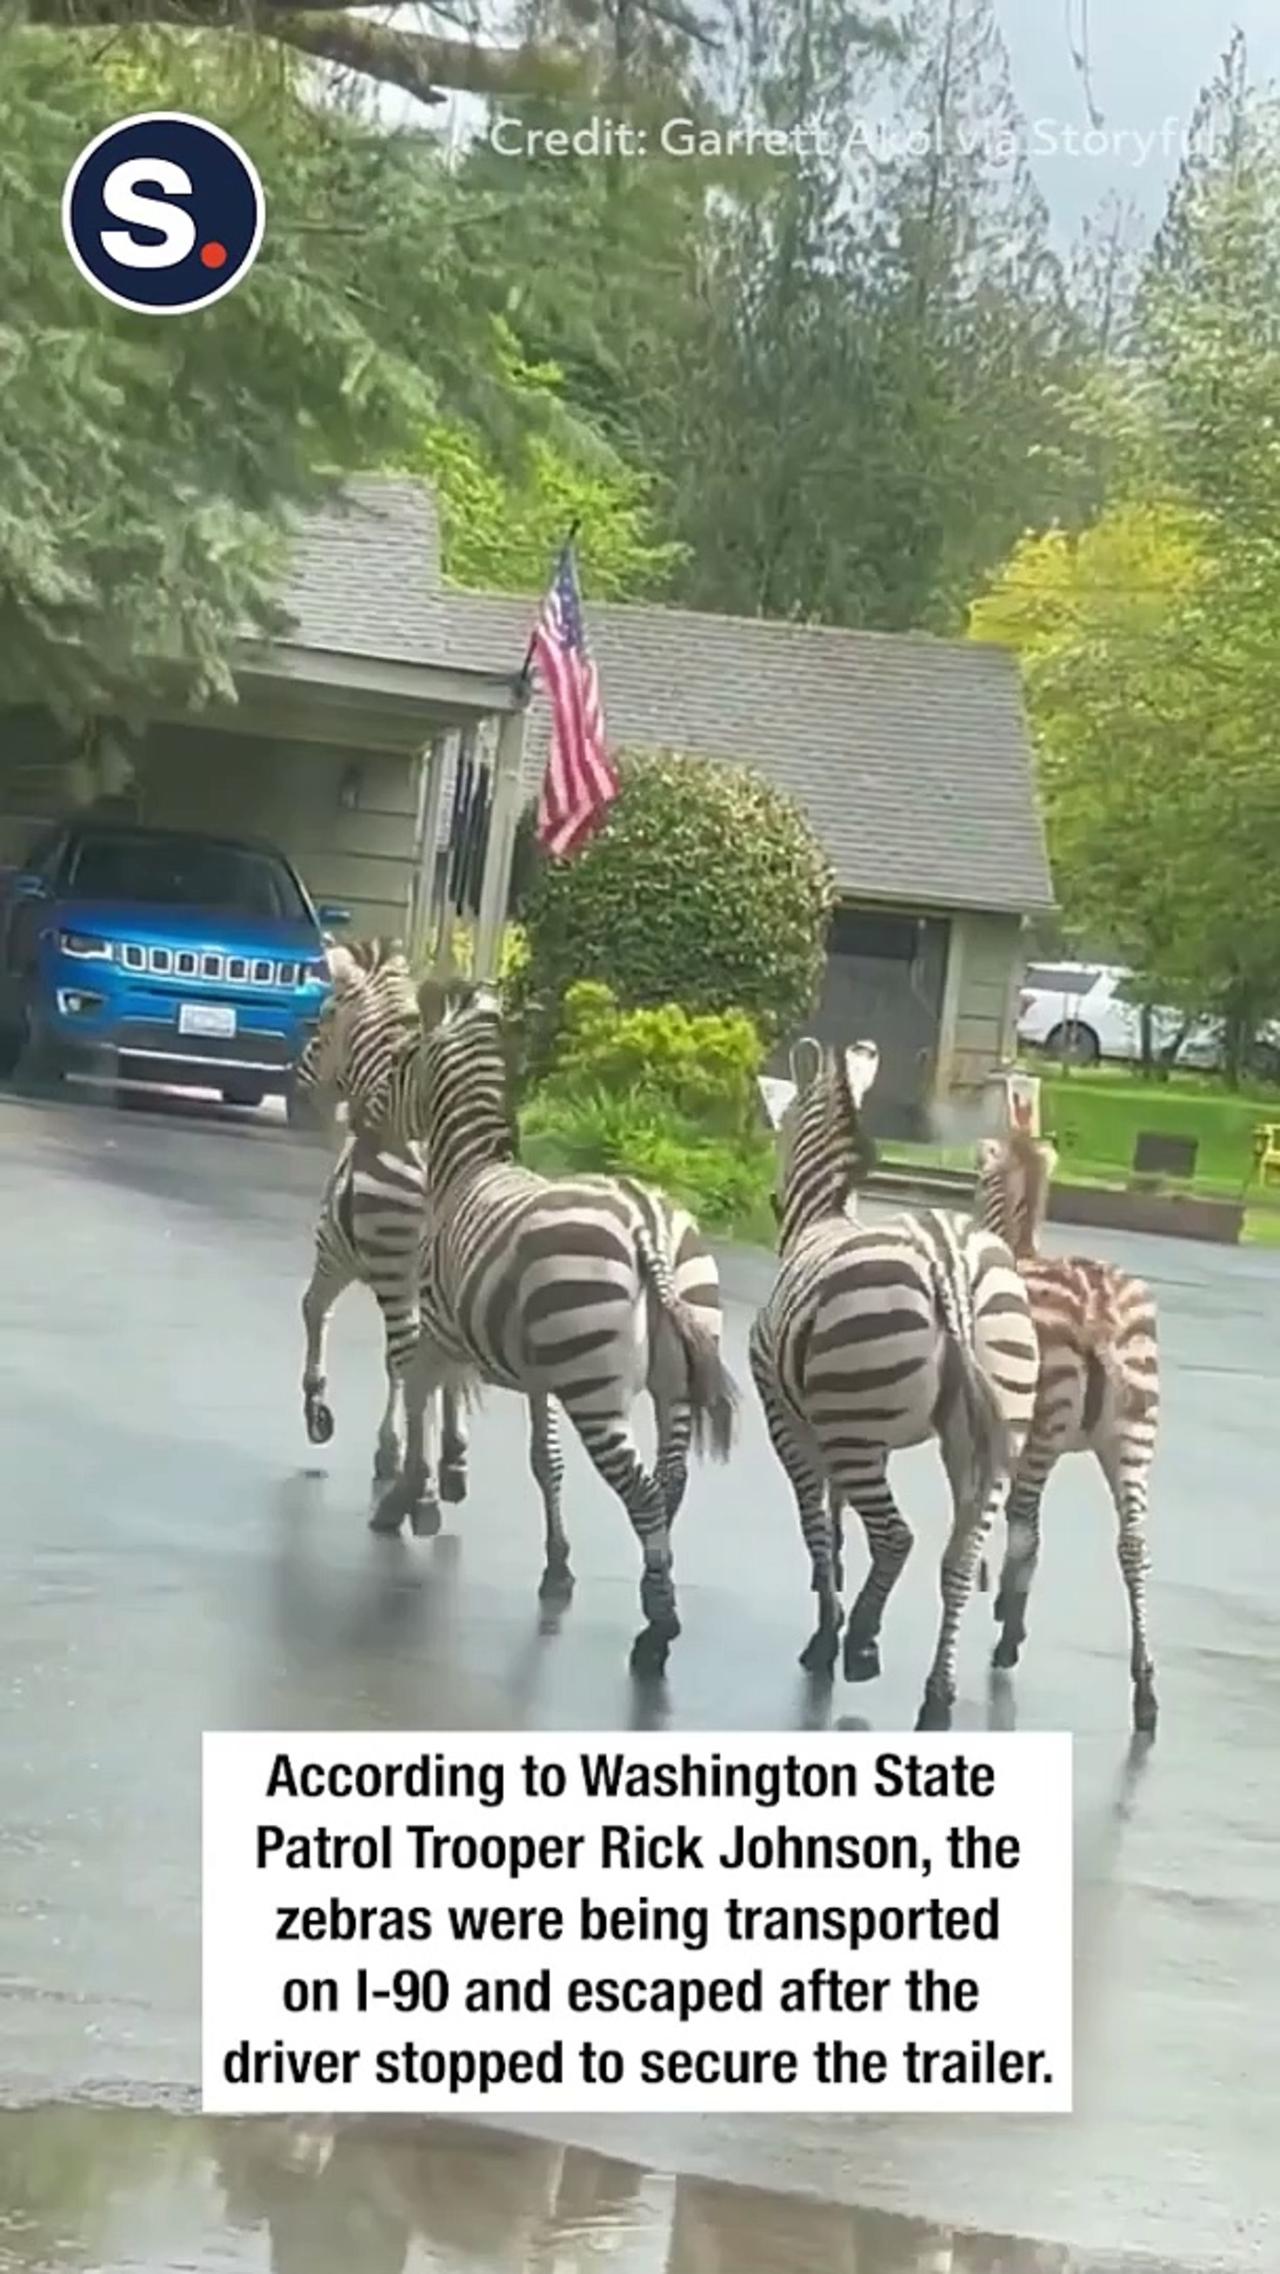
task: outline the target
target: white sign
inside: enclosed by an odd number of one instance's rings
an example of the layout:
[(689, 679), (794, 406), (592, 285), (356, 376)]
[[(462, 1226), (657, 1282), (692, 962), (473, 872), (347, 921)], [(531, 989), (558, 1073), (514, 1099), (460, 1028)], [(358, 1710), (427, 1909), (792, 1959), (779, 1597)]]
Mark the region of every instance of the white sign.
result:
[(210, 2113), (617, 2113), (1066, 2112), (1072, 2107), (1072, 1745), (1068, 1735), (455, 1734), (288, 1732), (204, 1736), (203, 2106)]
[(180, 1006), (178, 1023), (179, 1033), (185, 1036), (215, 1038), (233, 1038), (237, 1030), (237, 1013), (231, 1006), (212, 1004), (185, 1003)]

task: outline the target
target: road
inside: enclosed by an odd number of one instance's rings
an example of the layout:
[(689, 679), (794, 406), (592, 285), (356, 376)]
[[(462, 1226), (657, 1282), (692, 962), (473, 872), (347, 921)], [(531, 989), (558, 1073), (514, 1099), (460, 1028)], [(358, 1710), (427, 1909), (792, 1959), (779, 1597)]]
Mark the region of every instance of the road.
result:
[[(472, 1499), (436, 1543), (380, 1543), (365, 1530), (381, 1363), (375, 1316), (360, 1292), (338, 1309), (330, 1369), (338, 1434), (318, 1456), (300, 1426), (298, 1308), (324, 1154), (244, 1118), (8, 1100), (0, 1105), (0, 1565), (6, 1644), (0, 1682), (0, 2090), (8, 2104), (86, 2099), (168, 2110), (193, 2107), (199, 2072), (199, 1736), (204, 1727), (629, 1727), (638, 1713), (625, 1662), (637, 1610), (634, 1547), (622, 1516), (572, 1450), (565, 1494), (579, 1589), (559, 1634), (540, 1633), (534, 1600), (541, 1538), (518, 1405), (496, 1394), (474, 1423)], [(1153, 1279), (1161, 1305), (1168, 1411), (1156, 1475), (1151, 1602), (1163, 1721), (1154, 1751), (1129, 1753), (1125, 1615), (1103, 1486), (1082, 1463), (1055, 1481), (1015, 1710), (1020, 1725), (1076, 1732), (1078, 1977), (1077, 2111), (1065, 2119), (575, 2120), (562, 2136), (650, 2171), (754, 2183), (846, 2205), (1074, 2244), (1094, 2256), (1033, 2262), (1076, 2272), (1134, 2250), (1169, 2268), (1273, 2269), (1280, 2260), (1277, 2194), (1280, 1865), (1273, 1790), (1280, 1729), (1280, 1533), (1275, 1520), (1280, 1271), (1267, 1254), (1136, 1239), (1106, 1248)], [(794, 1519), (749, 1392), (742, 1448), (729, 1469), (695, 1473), (677, 1546), (684, 1631), (672, 1654), (663, 1716), (672, 1728), (803, 1728), (815, 1709), (795, 1662), (811, 1608)], [(933, 1633), (944, 1493), (934, 1455), (921, 1451), (899, 1469), (919, 1537), (887, 1630), (884, 1678), (870, 1689), (836, 1691), (832, 1711), (891, 1731), (911, 1726)], [(975, 1605), (964, 1633), (958, 1726), (987, 1726), (988, 1612)], [(744, 1335), (768, 1262), (727, 1255), (730, 1360), (745, 1383)], [(0, 2119), (9, 2147), (38, 2117)]]

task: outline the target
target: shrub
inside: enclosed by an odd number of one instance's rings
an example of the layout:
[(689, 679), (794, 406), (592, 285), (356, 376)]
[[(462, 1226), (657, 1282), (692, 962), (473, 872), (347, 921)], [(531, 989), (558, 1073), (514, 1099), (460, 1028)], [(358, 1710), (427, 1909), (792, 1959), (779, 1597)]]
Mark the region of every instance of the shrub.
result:
[(537, 1006), (542, 1048), (550, 1043), (564, 990), (576, 979), (603, 979), (628, 1010), (679, 1000), (691, 1011), (745, 1011), (768, 1042), (807, 1013), (816, 995), (834, 892), (831, 870), (806, 817), (795, 801), (746, 768), (672, 754), (623, 759), (621, 791), (597, 836), (573, 859), (559, 863), (531, 855), (526, 825), (517, 904), (527, 932), (529, 957), (519, 988)]
[(612, 989), (598, 981), (580, 981), (566, 991), (550, 1080), (562, 1093), (595, 1089), (614, 1094), (645, 1096), (714, 1131), (735, 1137), (758, 1124), (758, 1075), (763, 1054), (759, 1032), (743, 1012), (693, 1014), (674, 1001), (649, 1009), (621, 1011)]
[(708, 1135), (650, 1093), (595, 1090), (562, 1093), (550, 1085), (536, 1095), (522, 1114), (521, 1156), (532, 1167), (546, 1174), (592, 1172), (629, 1175), (655, 1186), (690, 1208), (704, 1227), (771, 1243), (774, 1231), (768, 1204), (774, 1177), (774, 1145), (761, 1134), (735, 1141)]

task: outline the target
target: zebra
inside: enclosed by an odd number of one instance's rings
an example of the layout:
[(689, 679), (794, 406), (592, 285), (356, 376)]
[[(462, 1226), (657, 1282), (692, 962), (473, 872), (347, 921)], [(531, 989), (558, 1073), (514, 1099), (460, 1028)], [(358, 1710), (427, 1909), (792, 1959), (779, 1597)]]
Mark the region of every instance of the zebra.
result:
[[(329, 1318), (339, 1296), (356, 1281), (369, 1287), (383, 1317), (387, 1394), (372, 1465), (375, 1481), (385, 1481), (398, 1473), (400, 1452), (397, 1424), (404, 1369), (416, 1341), (418, 1294), (425, 1234), (426, 1174), (421, 1147), (381, 1123), (379, 1101), (395, 1044), (417, 1028), (419, 1007), (407, 961), (396, 942), (379, 939), (344, 943), (330, 952), (333, 992), (297, 1066), (296, 1081), (302, 1095), (329, 1086), (345, 1094), (348, 1104), (348, 1135), (326, 1184), (315, 1229), (313, 1270), (301, 1303), (306, 1340), (302, 1385), (305, 1426), (311, 1442), (324, 1444), (333, 1437), (334, 1417), (326, 1401), (325, 1348)], [(451, 1389), (444, 1391), (439, 1487), (441, 1499), (456, 1503), (466, 1497), (467, 1440), (457, 1397)], [(367, 1014), (358, 1025), (339, 1020), (339, 1005), (359, 1000)]]
[(880, 1062), (876, 1044), (863, 1041), (845, 1050), (821, 1048), (779, 1142), (780, 1262), (773, 1289), (751, 1326), (748, 1358), (775, 1452), (792, 1485), (818, 1603), (818, 1624), (800, 1659), (807, 1671), (829, 1679), (836, 1662), (842, 1614), (835, 1535), (840, 1511), (827, 1501), (851, 1502), (862, 1521), (872, 1561), (844, 1632), (845, 1677), (864, 1682), (880, 1673), (879, 1635), (884, 1608), (913, 1542), (886, 1480), (890, 1453), (936, 1436), (951, 1489), (954, 1521), (941, 1561), (942, 1620), (917, 1722), (919, 1730), (951, 1727), (958, 1627), (986, 1532), (1001, 1508), (1032, 1417), (1038, 1360), (1028, 1298), (1007, 1245), (966, 1219), (927, 1209), (862, 1228), (845, 1213), (850, 1193), (875, 1157), (859, 1114)]
[[(381, 1135), (421, 1162), (424, 1150), (411, 1133), (416, 1110), (412, 1045), (420, 1027), (406, 1011), (403, 985), (393, 994), (384, 1011), (376, 985), (377, 958), (365, 954), (338, 994), (327, 1035), (329, 1076), (355, 1096), (362, 1112), (375, 1116)], [(668, 1196), (628, 1178), (617, 1178), (645, 1219), (649, 1234), (666, 1263), (676, 1290), (718, 1347), (723, 1325), (719, 1275), (712, 1252), (692, 1215)], [(544, 1565), (539, 1594), (548, 1603), (567, 1601), (574, 1587), (570, 1550), (562, 1519), (563, 1457), (556, 1406), (545, 1402), (530, 1414), (530, 1459), (544, 1508)], [(681, 1506), (686, 1488), (694, 1420), (685, 1394), (665, 1395), (661, 1381), (650, 1380), (658, 1438), (656, 1468), (671, 1523)], [(470, 997), (470, 984), (428, 978), (416, 997), (420, 1025), (429, 1029)], [(428, 1487), (413, 1510), (414, 1529), (420, 1533), (438, 1530), (439, 1512)], [(443, 1395), (460, 1443), (459, 1466), (465, 1463), (466, 1447), (453, 1391), (446, 1384)], [(464, 1497), (443, 1492), (450, 1472), (441, 1462), (442, 1497)], [(426, 1189), (424, 1171), (423, 1208), (425, 1237)]]
[[(646, 1624), (631, 1645), (632, 1673), (659, 1677), (680, 1627), (672, 1569), (671, 1528), (683, 1487), (680, 1460), (672, 1474), (670, 1417), (687, 1407), (689, 1446), (727, 1460), (737, 1430), (738, 1392), (705, 1316), (677, 1293), (645, 1188), (609, 1176), (545, 1177), (518, 1162), (497, 992), (483, 985), (420, 1039), (402, 1068), (414, 1123), (426, 1142), (430, 1226), (420, 1306), (421, 1335), (405, 1381), (406, 1455), (402, 1475), (383, 1496), (379, 1519), (389, 1526), (411, 1517), (426, 1480), (422, 1420), (429, 1393), (452, 1378), (516, 1390), (529, 1401), (531, 1466), (543, 1493), (548, 1553), (543, 1592), (562, 1584), (568, 1544), (553, 1519), (552, 1399), (564, 1408), (596, 1470), (624, 1503), (642, 1550), (641, 1606)], [(647, 1386), (659, 1418), (659, 1461), (652, 1472), (641, 1463), (630, 1419), (634, 1398)]]
[(1040, 1376), (1032, 1423), (1007, 1503), (1007, 1545), (994, 1607), (1001, 1634), (992, 1658), (999, 1670), (1015, 1667), (1025, 1638), (1027, 1602), (1038, 1558), (1041, 1499), (1053, 1468), (1063, 1453), (1091, 1451), (1107, 1480), (1118, 1522), (1118, 1557), (1129, 1603), (1133, 1727), (1138, 1734), (1154, 1734), (1159, 1713), (1146, 1622), (1145, 1593), (1149, 1562), (1146, 1528), (1149, 1476), (1156, 1445), (1160, 1403), (1157, 1314), (1151, 1290), (1141, 1278), (1086, 1256), (1047, 1257), (1038, 1248), (1057, 1154), (1052, 1144), (1018, 1128), (1002, 1139), (984, 1139), (977, 1148), (976, 1217), (1011, 1248), (1028, 1295), (1040, 1349)]

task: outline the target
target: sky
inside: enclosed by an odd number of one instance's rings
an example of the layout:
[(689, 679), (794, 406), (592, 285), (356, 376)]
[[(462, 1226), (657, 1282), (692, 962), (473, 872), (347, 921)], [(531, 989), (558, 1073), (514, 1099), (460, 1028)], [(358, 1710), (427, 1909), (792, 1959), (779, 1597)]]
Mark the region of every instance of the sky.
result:
[[(1212, 76), (1235, 28), (1240, 27), (1248, 42), (1253, 78), (1280, 84), (1280, 0), (992, 0), (1009, 52), (1015, 94), (1028, 124), (1032, 171), (1049, 207), (1055, 237), (1073, 238), (1081, 220), (1113, 192), (1132, 202), (1149, 228), (1156, 227), (1201, 87)], [(481, 128), (485, 107), (463, 96), (425, 115), (416, 104), (394, 98), (381, 104), (387, 116), (410, 117), (465, 137)], [(1092, 149), (1083, 145), (1089, 122), (1087, 98), (1072, 57), (1072, 48), (1087, 48), (1093, 101), (1103, 122)], [(392, 18), (412, 27), (431, 20), (427, 12), (409, 8)], [(910, 0), (883, 0), (902, 11)]]
[[(1112, 190), (1131, 200), (1154, 225), (1178, 162), (1178, 138), (1188, 125), (1201, 84), (1210, 77), (1236, 26), (1246, 34), (1254, 78), (1280, 81), (1280, 0), (994, 0), (1010, 55), (1015, 92), (1033, 130), (1033, 170), (1057, 227), (1067, 233)], [(1086, 7), (1093, 99), (1104, 120), (1099, 149), (1065, 148), (1067, 127), (1080, 137), (1088, 123), (1086, 98), (1071, 56), (1072, 45), (1080, 46), (1081, 9)]]

